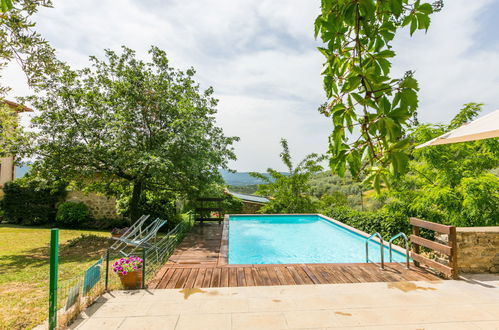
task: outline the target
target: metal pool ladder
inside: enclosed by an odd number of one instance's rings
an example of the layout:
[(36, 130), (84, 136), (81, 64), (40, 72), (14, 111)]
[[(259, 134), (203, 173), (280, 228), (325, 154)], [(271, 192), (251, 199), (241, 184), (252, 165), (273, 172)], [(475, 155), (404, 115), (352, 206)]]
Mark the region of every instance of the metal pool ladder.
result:
[[(380, 268), (383, 269), (384, 269), (384, 255), (383, 250), (384, 246), (382, 236), (377, 232), (375, 233), (374, 233), (366, 239), (366, 263), (368, 263), (370, 262), (369, 257), (369, 250), (368, 245), (369, 241), (373, 239), (375, 236), (379, 238), (380, 242), (380, 249), (381, 263)], [(371, 262), (375, 263), (372, 261), (371, 261)]]
[[(409, 269), (410, 269), (409, 255), (409, 240), (405, 233), (401, 232), (396, 235), (392, 237), (389, 241), (389, 252), (390, 262), (393, 262), (392, 251), (392, 242), (399, 237), (401, 237), (403, 238), (405, 242), (406, 256), (406, 268)], [(396, 262), (400, 264), (402, 263)]]

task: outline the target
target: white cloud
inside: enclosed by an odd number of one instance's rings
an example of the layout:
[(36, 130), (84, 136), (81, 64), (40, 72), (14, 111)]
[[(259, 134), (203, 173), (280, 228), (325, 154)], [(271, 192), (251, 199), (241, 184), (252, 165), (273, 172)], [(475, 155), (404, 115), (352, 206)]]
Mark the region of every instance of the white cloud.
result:
[(499, 108), (499, 44), (497, 40), (491, 40), (491, 47), (487, 49), (481, 48), (476, 41), (476, 35), (482, 32), (481, 19), (483, 12), (493, 1), (487, 0), (468, 1), (464, 0), (445, 1), (445, 8), (432, 16), (432, 23), (426, 35), (422, 32), (416, 32), (414, 36), (410, 39), (408, 31), (401, 32), (394, 46), (397, 53), (394, 70), (401, 74), (406, 70), (414, 69), (421, 88), (419, 113), (422, 120), (426, 122), (446, 122), (454, 116), (465, 102), (485, 102), (485, 112)]
[[(37, 17), (38, 29), (58, 51), (60, 57), (72, 65), (79, 67), (86, 65), (89, 54), (101, 56), (104, 48), (118, 49), (122, 44), (134, 49), (144, 59), (151, 44), (166, 49), (173, 66), (183, 69), (193, 66), (203, 87), (213, 86), (220, 101), (217, 119), (227, 134), (241, 136), (241, 141), (235, 146), (239, 160), (231, 166), (238, 170), (263, 170), (268, 167), (283, 169), (278, 156), (280, 150), (279, 141), (281, 137), (288, 138), (293, 155), (298, 159), (310, 152), (324, 152), (327, 148), (327, 138), (331, 129), (330, 120), (317, 113), (317, 106), (324, 101), (320, 74), (322, 58), (315, 48), (316, 43), (313, 38), (313, 23), (319, 11), (320, 1), (300, 0), (246, 0), (232, 1), (228, 0), (168, 1), (152, 0), (134, 1), (91, 0), (85, 1), (63, 0), (55, 1), (54, 9), (44, 9)], [(471, 101), (486, 102), (488, 110), (499, 107), (499, 68), (498, 41), (491, 40), (486, 47), (477, 46), (476, 34), (480, 33), (482, 12), (493, 2), (482, 0), (471, 1), (455, 0), (446, 2), (442, 12), (434, 15), (432, 25), (427, 34), (420, 32), (410, 39), (407, 32), (398, 37), (395, 44), (398, 55), (393, 72), (400, 74), (409, 69), (414, 69), (421, 86), (420, 118), (425, 121), (445, 121), (450, 119), (463, 103)], [(12, 95), (24, 95), (28, 93), (22, 74), (10, 67), (4, 78), (14, 89)]]

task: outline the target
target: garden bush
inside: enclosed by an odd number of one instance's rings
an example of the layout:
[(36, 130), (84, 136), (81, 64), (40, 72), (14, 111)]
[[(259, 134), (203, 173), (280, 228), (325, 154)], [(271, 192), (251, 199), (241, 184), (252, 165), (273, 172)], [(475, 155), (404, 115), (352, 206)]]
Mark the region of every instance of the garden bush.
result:
[(56, 213), (56, 203), (62, 200), (66, 192), (65, 187), (61, 185), (53, 187), (47, 186), (39, 182), (33, 181), (29, 181), (22, 179), (18, 179), (7, 183), (3, 186), (4, 196), (0, 203), (4, 220), (10, 223), (26, 225), (40, 225), (49, 223), (54, 221)]
[(63, 203), (59, 205), (56, 217), (56, 223), (62, 227), (69, 227), (74, 228), (82, 226), (90, 217), (90, 213), (88, 207), (84, 203), (78, 202), (73, 202), (69, 201)]
[(322, 210), (323, 214), (348, 225), (370, 234), (378, 232), (382, 235), (384, 239), (388, 239), (400, 232), (409, 233), (411, 229), (408, 217), (400, 213), (398, 214), (390, 214), (384, 211), (368, 212), (357, 211), (357, 210), (344, 206), (340, 206), (336, 207), (332, 207)]
[(243, 210), (243, 203), (240, 199), (229, 194), (228, 194), (224, 196), (223, 207), (225, 213), (228, 214), (241, 214)]

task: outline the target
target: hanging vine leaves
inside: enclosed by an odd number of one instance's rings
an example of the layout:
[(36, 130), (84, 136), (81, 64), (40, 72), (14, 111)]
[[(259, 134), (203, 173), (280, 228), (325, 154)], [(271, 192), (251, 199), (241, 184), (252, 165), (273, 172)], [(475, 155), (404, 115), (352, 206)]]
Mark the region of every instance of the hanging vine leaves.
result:
[[(315, 36), (321, 38), (325, 45), (318, 50), (327, 58), (323, 66), (324, 86), (328, 102), (319, 108), (320, 112), (331, 118), (334, 127), (329, 142), (330, 168), (343, 177), (347, 168), (355, 177), (364, 171), (367, 175), (366, 180), (372, 183), (376, 190), (380, 190), (381, 182), (388, 184), (387, 175), (404, 173), (407, 167), (408, 157), (406, 152), (409, 142), (405, 134), (410, 118), (415, 115), (418, 104), (418, 83), (414, 77), (413, 72), (408, 70), (402, 78), (394, 78), (390, 75), (391, 61), (395, 55), (391, 43), (398, 29), (408, 26), (411, 35), (417, 30), (427, 30), (430, 24), (430, 15), (443, 7), (441, 0), (432, 4), (406, 0), (322, 0), (322, 10), (315, 22)], [(354, 127), (358, 137), (350, 142), (346, 135), (354, 133)]]

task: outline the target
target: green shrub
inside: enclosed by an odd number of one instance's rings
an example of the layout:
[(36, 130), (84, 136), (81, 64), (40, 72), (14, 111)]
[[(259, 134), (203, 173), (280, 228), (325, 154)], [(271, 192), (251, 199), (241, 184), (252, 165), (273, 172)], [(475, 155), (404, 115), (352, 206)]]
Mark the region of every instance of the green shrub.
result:
[(0, 203), (4, 220), (11, 223), (26, 225), (43, 225), (54, 221), (56, 213), (56, 205), (64, 196), (66, 192), (64, 186), (49, 187), (42, 183), (34, 181), (29, 181), (22, 179), (18, 179), (7, 183), (3, 186), (4, 196)]
[(243, 203), (240, 199), (229, 194), (228, 194), (224, 196), (223, 207), (225, 213), (228, 214), (241, 214), (243, 210)]
[(359, 211), (343, 206), (333, 207), (323, 210), (323, 214), (355, 228), (370, 234), (378, 232), (382, 235), (384, 239), (388, 239), (400, 232), (409, 233), (411, 229), (408, 217), (402, 214), (390, 214), (384, 211), (368, 212)]
[(80, 226), (86, 222), (90, 217), (90, 213), (88, 207), (84, 203), (78, 202), (72, 202), (68, 201), (63, 203), (59, 205), (56, 217), (56, 223), (62, 227), (70, 227), (75, 228)]

